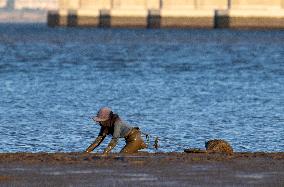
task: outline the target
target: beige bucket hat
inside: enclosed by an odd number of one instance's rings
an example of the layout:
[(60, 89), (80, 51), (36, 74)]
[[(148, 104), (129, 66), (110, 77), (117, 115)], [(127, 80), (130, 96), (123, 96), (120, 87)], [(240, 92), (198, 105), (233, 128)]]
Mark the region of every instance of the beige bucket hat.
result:
[(107, 121), (109, 118), (112, 111), (111, 109), (107, 107), (104, 107), (100, 109), (97, 114), (96, 117), (92, 118), (97, 122), (100, 122)]

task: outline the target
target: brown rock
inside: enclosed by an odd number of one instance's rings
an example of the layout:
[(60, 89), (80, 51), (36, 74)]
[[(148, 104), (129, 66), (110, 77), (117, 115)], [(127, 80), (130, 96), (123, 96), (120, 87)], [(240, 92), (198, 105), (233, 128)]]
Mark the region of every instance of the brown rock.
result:
[(224, 153), (230, 155), (234, 154), (233, 153), (233, 149), (229, 143), (227, 141), (219, 139), (213, 139), (215, 140), (210, 140), (206, 142), (205, 143), (205, 147), (207, 152), (210, 153)]

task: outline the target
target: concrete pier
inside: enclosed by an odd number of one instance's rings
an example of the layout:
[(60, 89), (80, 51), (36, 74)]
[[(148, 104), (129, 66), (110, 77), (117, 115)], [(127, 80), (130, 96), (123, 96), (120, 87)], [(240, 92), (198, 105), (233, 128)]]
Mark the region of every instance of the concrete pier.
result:
[(175, 11), (161, 10), (160, 15), (161, 18), (160, 23), (160, 27), (165, 28), (213, 28), (214, 24), (214, 11), (212, 10), (190, 10), (192, 11), (185, 10)]
[(230, 8), (225, 11), (216, 11), (216, 24), (219, 27), (224, 28), (272, 28), (270, 29), (277, 28), (284, 28), (284, 0), (263, 0), (259, 1), (255, 0), (235, 0), (231, 1)]
[(215, 22), (215, 28), (241, 28), (248, 29), (253, 28), (274, 29), (283, 29), (284, 27), (284, 15), (283, 11), (266, 11), (256, 10), (248, 12), (249, 11), (243, 10), (229, 10), (227, 11), (216, 11)]
[(284, 0), (59, 0), (59, 10), (48, 12), (48, 26), (83, 26), (106, 27), (128, 27), (155, 28), (187, 28), (263, 28), (280, 29), (284, 28)]

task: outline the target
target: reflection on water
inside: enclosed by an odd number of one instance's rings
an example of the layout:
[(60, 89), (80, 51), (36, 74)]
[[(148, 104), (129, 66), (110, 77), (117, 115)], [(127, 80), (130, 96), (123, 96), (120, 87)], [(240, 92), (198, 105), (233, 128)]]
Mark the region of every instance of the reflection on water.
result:
[[(159, 151), (181, 151), (189, 147), (203, 147), (206, 140), (220, 138), (228, 140), (236, 151), (284, 151), (284, 33), (280, 31), (244, 31), (222, 30), (164, 30), (124, 29), (58, 28), (54, 29), (41, 25), (0, 25), (0, 139), (1, 143), (0, 152), (9, 152), (26, 151), (30, 152), (83, 151), (93, 140), (99, 129), (89, 118), (102, 106), (110, 106), (131, 124), (140, 126), (143, 131), (150, 133), (152, 137), (159, 136), (161, 146)], [(121, 140), (115, 151), (119, 150), (125, 142)], [(102, 150), (110, 139), (108, 138), (98, 150)]]

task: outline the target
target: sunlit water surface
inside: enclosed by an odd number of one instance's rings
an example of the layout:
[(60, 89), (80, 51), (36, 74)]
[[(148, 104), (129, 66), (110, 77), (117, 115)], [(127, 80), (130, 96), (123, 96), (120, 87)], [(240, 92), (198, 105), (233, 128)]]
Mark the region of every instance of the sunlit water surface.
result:
[[(44, 25), (9, 25), (1, 24), (0, 32), (0, 152), (76, 152), (85, 150), (98, 134), (99, 128), (90, 118), (101, 106), (109, 106), (125, 120), (134, 126), (138, 126), (145, 132), (150, 133), (152, 142), (155, 136), (160, 137), (160, 151), (183, 151), (184, 148), (195, 147), (203, 148), (206, 140), (218, 138), (228, 140), (236, 151), (284, 151), (284, 31), (212, 30), (144, 30), (77, 28), (49, 28)], [(113, 151), (118, 152), (124, 144), (123, 138)], [(102, 151), (110, 139), (109, 136), (97, 150)], [(151, 146), (148, 151), (154, 152)]]

